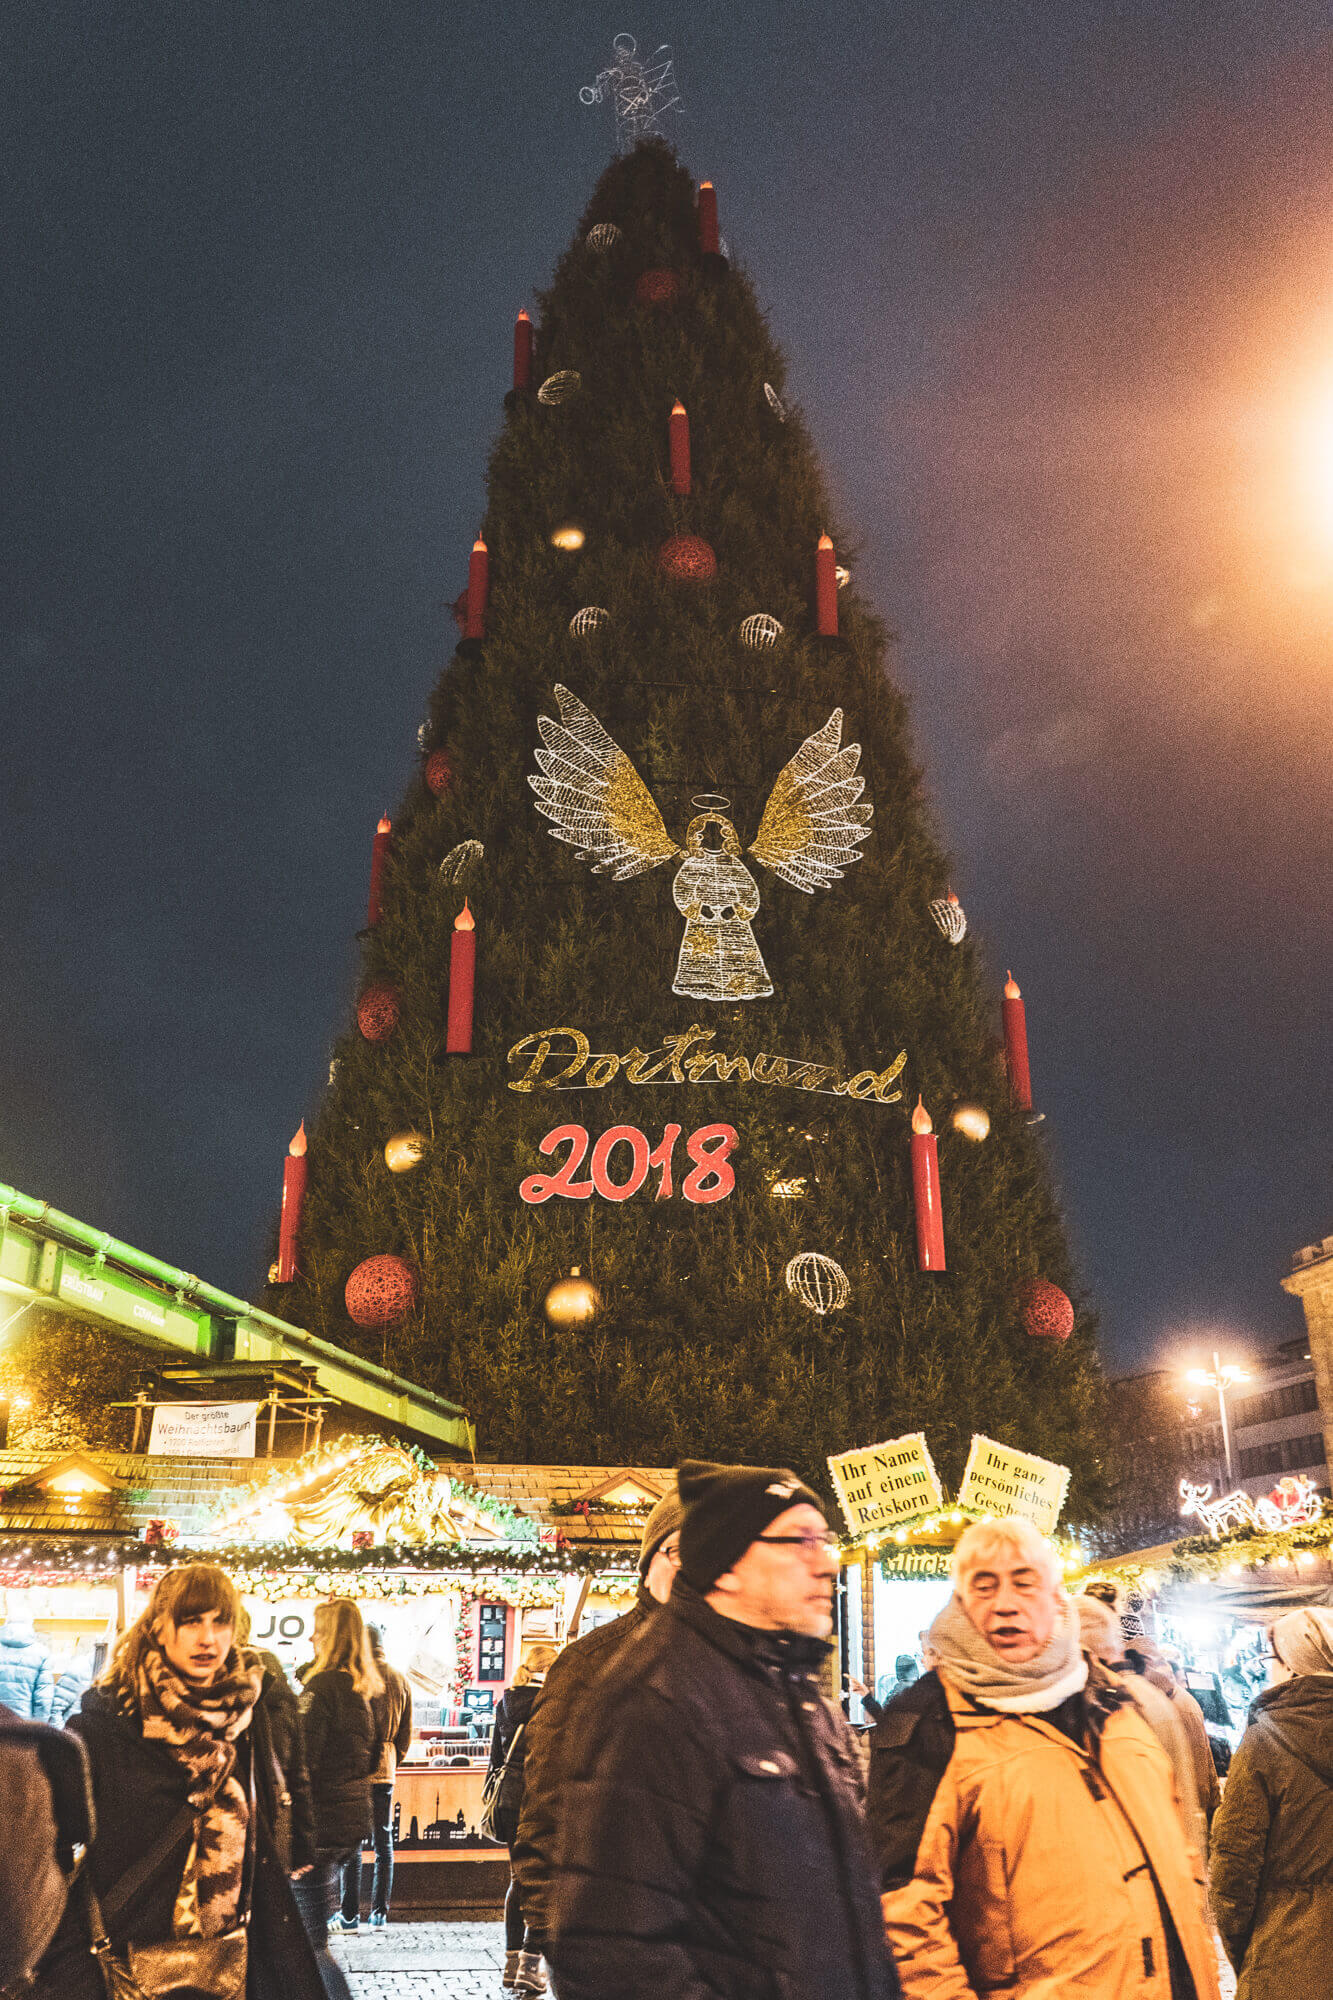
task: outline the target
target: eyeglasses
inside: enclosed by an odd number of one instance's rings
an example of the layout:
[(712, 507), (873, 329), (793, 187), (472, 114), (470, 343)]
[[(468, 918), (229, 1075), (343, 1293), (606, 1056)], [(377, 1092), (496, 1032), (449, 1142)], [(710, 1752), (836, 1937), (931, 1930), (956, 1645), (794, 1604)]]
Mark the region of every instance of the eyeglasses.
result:
[(667, 1560), (675, 1567), (679, 1567), (680, 1563), (679, 1545), (675, 1543), (663, 1543), (656, 1552)]
[(759, 1542), (768, 1545), (800, 1548), (807, 1556), (836, 1551), (840, 1545), (839, 1537), (831, 1532), (822, 1534), (811, 1532), (806, 1534), (785, 1536), (760, 1536), (755, 1539)]

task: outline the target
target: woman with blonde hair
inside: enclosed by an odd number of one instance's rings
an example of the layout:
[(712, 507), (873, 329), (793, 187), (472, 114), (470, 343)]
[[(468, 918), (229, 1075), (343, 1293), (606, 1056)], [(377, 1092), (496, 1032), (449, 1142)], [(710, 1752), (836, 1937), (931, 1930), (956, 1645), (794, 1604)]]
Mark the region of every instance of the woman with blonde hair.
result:
[(314, 1866), (296, 1885), (297, 1900), (331, 2000), (348, 2000), (346, 1980), (327, 1950), (329, 1922), (340, 1896), (342, 1870), (360, 1862), (362, 1844), (372, 1833), (370, 1778), (378, 1765), (381, 1747), (370, 1701), (384, 1691), (359, 1608), (350, 1598), (337, 1598), (319, 1605), (314, 1626), (315, 1656), (305, 1675), (301, 1706), (306, 1759), (314, 1816)]
[(97, 2000), (126, 1969), (148, 1994), (187, 1993), (225, 2000), (269, 1990), (295, 2000), (320, 2000), (320, 1982), (276, 1847), (277, 1787), (266, 1718), (258, 1703), (262, 1674), (257, 1662), (234, 1643), (240, 1600), (228, 1574), (212, 1563), (173, 1566), (160, 1577), (146, 1608), (122, 1638), (104, 1675), (86, 1691), (68, 1726), (86, 1744), (94, 1794), (97, 1834), (55, 1940), (38, 1970), (36, 1992), (53, 2000)]
[(547, 1985), (540, 1968), (544, 1940), (526, 1922), (521, 1901), (521, 1886), (513, 1867), (513, 1848), (517, 1839), (523, 1792), (524, 1732), (549, 1670), (560, 1651), (554, 1644), (544, 1643), (529, 1647), (496, 1711), (490, 1754), (490, 1773), (503, 1772), (493, 1817), (494, 1831), (510, 1848), (511, 1878), (505, 1901), (506, 1959), (502, 1980), (503, 1988), (529, 1993), (542, 1993)]

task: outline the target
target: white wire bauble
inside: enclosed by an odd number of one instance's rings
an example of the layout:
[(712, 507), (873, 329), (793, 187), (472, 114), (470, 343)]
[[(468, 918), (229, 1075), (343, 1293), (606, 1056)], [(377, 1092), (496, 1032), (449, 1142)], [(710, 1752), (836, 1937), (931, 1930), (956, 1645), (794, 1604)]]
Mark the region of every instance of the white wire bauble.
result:
[(811, 1311), (821, 1316), (842, 1309), (850, 1297), (850, 1285), (845, 1273), (836, 1261), (822, 1253), (807, 1251), (796, 1254), (786, 1265), (784, 1277), (788, 1291)]
[(961, 903), (951, 889), (946, 896), (932, 900), (928, 907), (932, 917), (947, 942), (953, 945), (960, 943), (966, 934), (967, 922)]
[(601, 606), (589, 605), (578, 610), (569, 621), (568, 630), (571, 636), (578, 638), (588, 637), (602, 626), (609, 622), (609, 612)]
[(553, 374), (542, 383), (537, 392), (538, 401), (547, 405), (560, 404), (572, 398), (581, 388), (582, 381), (581, 374), (575, 370), (562, 370)]
[(622, 232), (618, 226), (611, 222), (602, 222), (594, 225), (588, 230), (585, 240), (590, 248), (600, 251), (612, 248), (622, 239)]
[(459, 843), (448, 851), (440, 864), (439, 877), (446, 884), (463, 885), (484, 856), (484, 844), (474, 838)]
[(754, 650), (767, 650), (773, 648), (784, 634), (784, 626), (769, 613), (758, 612), (745, 617), (739, 628), (739, 636), (743, 645)]
[(786, 422), (786, 412), (784, 404), (771, 384), (766, 381), (763, 386), (766, 399), (770, 408), (780, 422)]

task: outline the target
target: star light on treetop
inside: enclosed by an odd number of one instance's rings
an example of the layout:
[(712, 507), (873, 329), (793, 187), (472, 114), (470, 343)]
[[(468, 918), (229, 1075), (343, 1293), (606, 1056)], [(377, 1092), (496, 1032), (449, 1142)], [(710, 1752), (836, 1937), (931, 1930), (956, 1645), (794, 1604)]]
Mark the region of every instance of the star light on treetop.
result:
[(636, 37), (622, 32), (613, 39), (613, 64), (599, 72), (593, 85), (580, 88), (580, 101), (586, 105), (601, 104), (610, 94), (615, 107), (617, 151), (628, 152), (642, 138), (653, 136), (666, 137), (665, 115), (683, 109), (674, 73), (674, 62), (669, 45), (663, 44), (648, 59), (638, 56)]

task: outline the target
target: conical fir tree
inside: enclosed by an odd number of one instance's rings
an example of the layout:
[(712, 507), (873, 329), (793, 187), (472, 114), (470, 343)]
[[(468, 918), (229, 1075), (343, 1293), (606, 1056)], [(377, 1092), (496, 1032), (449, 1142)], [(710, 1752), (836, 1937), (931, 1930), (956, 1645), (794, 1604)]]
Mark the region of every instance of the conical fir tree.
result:
[[(1036, 1277), (1072, 1289), (1064, 1237), (1037, 1138), (1008, 1102), (995, 1031), (996, 999), (969, 942), (946, 941), (929, 908), (949, 874), (924, 810), (902, 702), (885, 669), (886, 632), (851, 585), (837, 592), (838, 640), (817, 635), (817, 542), (841, 541), (799, 412), (748, 281), (702, 250), (693, 183), (660, 142), (616, 160), (542, 302), (531, 375), (543, 394), (512, 395), (493, 458), (483, 536), (489, 553), (489, 599), (481, 645), (462, 644), (435, 691), (362, 970), (372, 989), (392, 989), (397, 1018), (372, 1041), (354, 1023), (312, 1133), (299, 1280), (273, 1298), (318, 1333), (381, 1359), (460, 1401), (473, 1413), (482, 1456), (537, 1461), (665, 1463), (692, 1453), (791, 1465), (826, 1484), (826, 1454), (923, 1429), (945, 1479), (958, 1479), (974, 1429), (1070, 1464), (1072, 1509), (1094, 1512), (1101, 1500), (1095, 1441), (1100, 1383), (1089, 1320), (1081, 1314), (1072, 1339), (1035, 1339), (1025, 1331), (1021, 1288)], [(939, 1136), (947, 1270), (918, 1270), (908, 1120), (920, 1095)], [(389, 1326), (365, 1328), (348, 1316), (348, 1277), (369, 1257), (400, 1257), (419, 1276), (417, 1302)], [(446, 1053), (449, 965), (464, 897), (476, 926), (475, 1019), (471, 1054)], [(556, 1324), (544, 1309), (550, 1287), (577, 1265), (601, 1304), (590, 1320)], [(428, 1142), (410, 1171), (390, 1171), (386, 1140), (414, 1130)], [(974, 1100), (990, 1115), (982, 1143), (950, 1128), (952, 1106)]]

